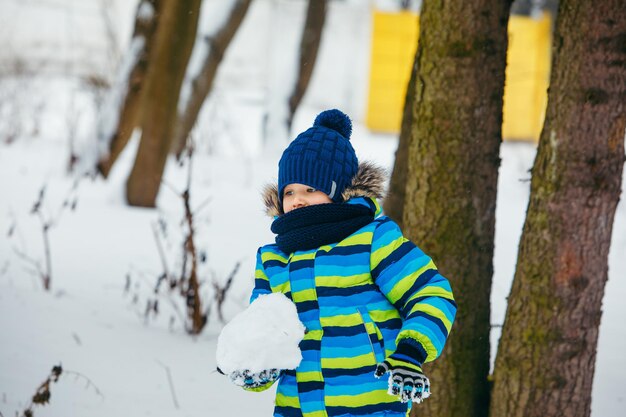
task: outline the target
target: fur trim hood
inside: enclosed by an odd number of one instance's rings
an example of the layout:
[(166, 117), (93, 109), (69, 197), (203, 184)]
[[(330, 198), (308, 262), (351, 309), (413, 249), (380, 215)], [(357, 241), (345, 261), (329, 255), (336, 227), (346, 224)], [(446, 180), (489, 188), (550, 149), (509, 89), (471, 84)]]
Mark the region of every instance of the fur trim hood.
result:
[[(357, 173), (353, 178), (349, 186), (343, 191), (342, 196), (343, 202), (355, 197), (368, 197), (374, 199), (380, 199), (384, 198), (388, 174), (385, 169), (365, 160), (359, 164)], [(265, 186), (262, 193), (265, 207), (266, 214), (271, 217), (275, 217), (284, 214), (278, 193), (278, 185), (274, 183)]]

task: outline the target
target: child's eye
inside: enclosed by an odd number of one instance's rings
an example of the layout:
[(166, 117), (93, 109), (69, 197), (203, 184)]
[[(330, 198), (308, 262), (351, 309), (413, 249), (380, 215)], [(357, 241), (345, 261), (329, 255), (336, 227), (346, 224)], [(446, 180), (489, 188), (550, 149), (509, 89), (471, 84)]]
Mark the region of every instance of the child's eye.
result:
[(311, 187), (307, 189), (307, 192), (312, 193), (316, 192), (317, 190), (314, 188)]
[(285, 191), (284, 194), (284, 196), (289, 196), (293, 194), (293, 191), (289, 190), (290, 191)]

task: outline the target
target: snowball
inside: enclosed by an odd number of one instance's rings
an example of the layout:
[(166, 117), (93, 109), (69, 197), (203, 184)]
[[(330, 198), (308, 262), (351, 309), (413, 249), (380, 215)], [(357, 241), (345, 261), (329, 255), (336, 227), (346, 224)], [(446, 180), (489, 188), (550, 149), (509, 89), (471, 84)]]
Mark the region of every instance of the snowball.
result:
[(266, 295), (261, 295), (246, 309), (233, 318), (223, 329), (218, 338), (216, 355), (217, 365), (226, 375), (236, 371), (250, 370), (252, 372), (259, 372), (263, 370), (276, 369), (283, 370), (296, 368), (302, 359), (299, 344), (304, 337), (305, 327), (299, 320), (295, 304), (282, 293), (274, 293)]

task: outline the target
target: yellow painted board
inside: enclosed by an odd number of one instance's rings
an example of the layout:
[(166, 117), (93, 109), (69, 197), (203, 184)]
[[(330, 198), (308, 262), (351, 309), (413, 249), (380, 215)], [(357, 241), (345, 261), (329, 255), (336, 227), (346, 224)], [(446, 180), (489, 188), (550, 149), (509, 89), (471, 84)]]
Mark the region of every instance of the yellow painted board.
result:
[(419, 15), (406, 11), (397, 13), (373, 12), (373, 36), (372, 41), (368, 104), (366, 124), (371, 130), (385, 132), (397, 132), (400, 126), (403, 106), (419, 33)]
[[(509, 20), (509, 47), (507, 53), (507, 63), (503, 113), (503, 135), (504, 139), (537, 140), (541, 130), (547, 99), (547, 89), (549, 80), (551, 37), (551, 18), (549, 14), (545, 14), (539, 19), (522, 16), (512, 16)], [(400, 128), (404, 103), (419, 34), (419, 15), (405, 11), (396, 13), (380, 12), (376, 11), (373, 15), (373, 35), (371, 49), (370, 73), (366, 123), (370, 130), (384, 132), (397, 133)]]
[(503, 137), (508, 139), (521, 140), (538, 140), (543, 123), (547, 98), (547, 89), (549, 81), (551, 37), (551, 18), (546, 14), (539, 20), (524, 16), (513, 16), (509, 22), (509, 45), (508, 49), (503, 114)]

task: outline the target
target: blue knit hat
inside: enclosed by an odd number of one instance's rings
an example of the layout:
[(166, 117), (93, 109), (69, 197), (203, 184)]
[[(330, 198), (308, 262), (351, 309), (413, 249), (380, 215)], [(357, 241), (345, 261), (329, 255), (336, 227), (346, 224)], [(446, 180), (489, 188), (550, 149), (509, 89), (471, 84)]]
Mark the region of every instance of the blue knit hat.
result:
[(280, 201), (282, 201), (284, 188), (289, 184), (296, 183), (307, 185), (325, 193), (335, 202), (342, 202), (342, 192), (351, 182), (358, 169), (358, 160), (349, 139), (352, 131), (352, 124), (350, 118), (342, 112), (336, 109), (324, 111), (317, 116), (312, 127), (301, 133), (293, 140), (283, 153), (279, 163), (278, 188)]

